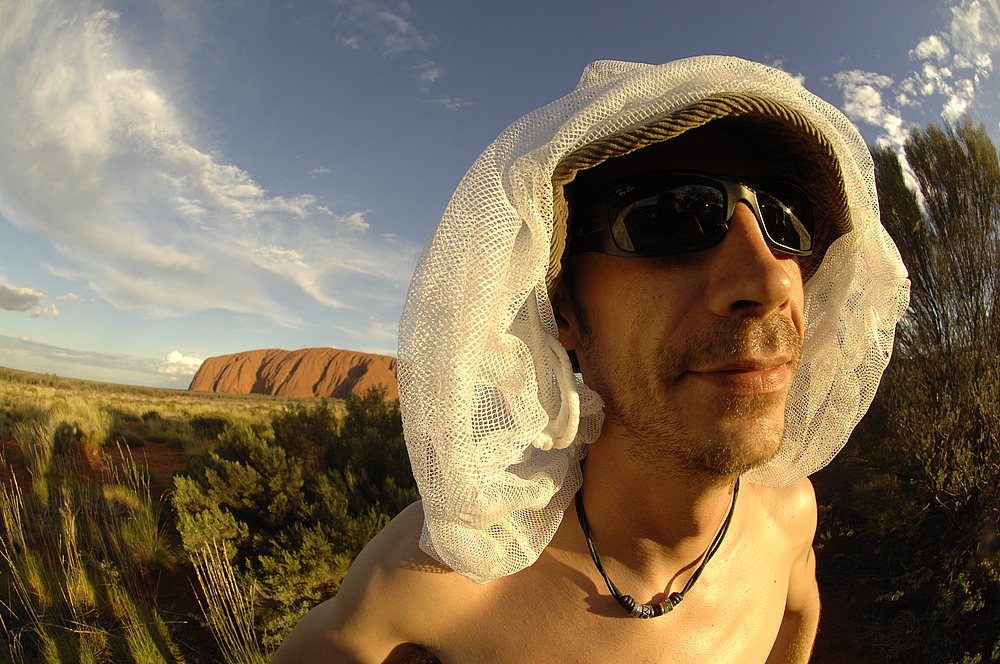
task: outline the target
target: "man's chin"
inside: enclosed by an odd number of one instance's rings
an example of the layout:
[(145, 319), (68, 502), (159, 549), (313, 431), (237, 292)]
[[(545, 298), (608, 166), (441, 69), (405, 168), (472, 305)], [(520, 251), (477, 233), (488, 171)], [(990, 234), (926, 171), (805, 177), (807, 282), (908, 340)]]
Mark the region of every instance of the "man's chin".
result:
[(714, 436), (707, 436), (703, 459), (705, 470), (727, 475), (740, 475), (764, 465), (776, 455), (780, 447), (783, 435), (783, 424), (776, 424), (770, 420), (754, 423), (742, 422), (739, 431), (723, 430)]
[(691, 470), (706, 475), (722, 478), (740, 476), (764, 465), (774, 457), (777, 451), (777, 447), (767, 450), (725, 449), (716, 449), (698, 459), (691, 459)]
[(782, 428), (769, 421), (750, 428), (744, 420), (739, 431), (724, 428), (698, 432), (688, 431), (689, 435), (672, 438), (666, 445), (651, 445), (648, 438), (643, 443), (633, 438), (630, 453), (633, 457), (651, 466), (676, 474), (677, 478), (688, 480), (699, 477), (711, 480), (724, 480), (740, 476), (767, 463), (776, 455), (782, 441)]

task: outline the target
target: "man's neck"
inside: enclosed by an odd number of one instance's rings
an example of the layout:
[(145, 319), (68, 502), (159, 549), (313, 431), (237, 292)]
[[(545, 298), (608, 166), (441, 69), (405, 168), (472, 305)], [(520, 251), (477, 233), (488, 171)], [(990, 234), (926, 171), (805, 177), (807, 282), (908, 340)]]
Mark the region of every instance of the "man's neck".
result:
[(686, 578), (684, 571), (696, 565), (721, 526), (732, 504), (732, 493), (736, 477), (718, 477), (705, 473), (691, 473), (666, 459), (656, 468), (628, 453), (628, 442), (614, 430), (603, 432), (601, 438), (591, 446), (584, 468), (583, 497), (593, 539), (602, 557), (616, 562), (611, 564), (620, 574), (629, 573), (659, 588), (679, 573), (682, 583)]

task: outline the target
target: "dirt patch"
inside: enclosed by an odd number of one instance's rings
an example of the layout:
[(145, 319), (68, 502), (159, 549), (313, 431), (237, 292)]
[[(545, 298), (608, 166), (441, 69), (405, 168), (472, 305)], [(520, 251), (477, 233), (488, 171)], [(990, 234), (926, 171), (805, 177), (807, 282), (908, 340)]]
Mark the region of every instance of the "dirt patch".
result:
[(170, 484), (170, 480), (174, 472), (184, 467), (185, 450), (178, 448), (173, 448), (164, 443), (146, 441), (142, 447), (112, 447), (104, 450), (113, 462), (120, 468), (126, 458), (130, 455), (135, 462), (140, 468), (144, 467), (149, 471), (150, 491), (151, 497), (166, 502), (166, 497), (165, 493)]

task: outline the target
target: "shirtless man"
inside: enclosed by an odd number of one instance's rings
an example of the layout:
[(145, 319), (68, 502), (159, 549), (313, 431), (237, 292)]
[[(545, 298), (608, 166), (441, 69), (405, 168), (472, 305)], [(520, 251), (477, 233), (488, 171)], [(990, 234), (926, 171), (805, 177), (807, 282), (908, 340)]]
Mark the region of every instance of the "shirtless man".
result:
[[(693, 107), (690, 100), (552, 157), (551, 180), (556, 186), (553, 236), (559, 236), (559, 196), (566, 198), (569, 240), (542, 269), (551, 319), (542, 311), (534, 327), (550, 331), (578, 362), (582, 408), (574, 409), (574, 391), (557, 368), (552, 370), (562, 400), (544, 409), (554, 426), (520, 450), (508, 471), (529, 482), (541, 473), (516, 470), (540, 459), (550, 465), (557, 452), (568, 458), (564, 474), (552, 470), (548, 500), (514, 505), (483, 525), (473, 510), (493, 495), (470, 479), (477, 501), (448, 512), (460, 499), (440, 490), (425, 466), (445, 475), (446, 461), (427, 462), (420, 417), (410, 416), (407, 437), (424, 500), (405, 509), (359, 555), (335, 597), (312, 610), (281, 645), (274, 662), (404, 662), (425, 649), (445, 664), (476, 662), (808, 662), (821, 611), (812, 545), (817, 505), (807, 473), (829, 461), (861, 414), (836, 410), (835, 434), (818, 428), (824, 406), (803, 415), (794, 398), (826, 404), (843, 385), (825, 379), (826, 363), (808, 350), (810, 342), (822, 344), (822, 331), (806, 318), (837, 320), (821, 358), (853, 338), (880, 375), (888, 358), (894, 324), (905, 306), (905, 273), (877, 220), (852, 188), (861, 163), (823, 132), (822, 119), (797, 111), (782, 95), (744, 96), (746, 78), (776, 78), (795, 95), (809, 94), (765, 67), (729, 58), (695, 58), (665, 73), (672, 83), (726, 67), (739, 70)], [(857, 317), (839, 311), (866, 286), (836, 290), (836, 277), (816, 296), (807, 296), (803, 283), (816, 274), (836, 238), (858, 236), (846, 270), (856, 276), (874, 261), (884, 265), (882, 299)], [(491, 419), (492, 433), (519, 431), (509, 394), (490, 392), (469, 408), (503, 405)], [(504, 528), (529, 540), (543, 506), (558, 511), (550, 537), (533, 557)], [(596, 68), (618, 68), (621, 63), (595, 63), (578, 88), (595, 97)], [(546, 361), (518, 322), (502, 324), (525, 342), (539, 365)], [(853, 381), (850, 391), (862, 414), (871, 397)], [(587, 385), (599, 395), (604, 419), (589, 409)], [(417, 353), (401, 344), (400, 362), (414, 362)], [(818, 310), (812, 297), (834, 303), (834, 309)], [(872, 325), (867, 342), (853, 332)], [(637, 71), (604, 73), (619, 80)], [(815, 187), (805, 178), (835, 180)]]

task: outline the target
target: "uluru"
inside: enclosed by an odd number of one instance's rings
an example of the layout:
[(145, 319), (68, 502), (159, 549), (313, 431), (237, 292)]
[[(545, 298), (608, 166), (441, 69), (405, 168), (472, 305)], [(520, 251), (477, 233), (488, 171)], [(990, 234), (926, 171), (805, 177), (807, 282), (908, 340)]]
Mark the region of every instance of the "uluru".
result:
[(329, 348), (310, 348), (292, 351), (277, 349), (255, 350), (208, 358), (201, 365), (191, 382), (188, 390), (240, 394), (253, 393), (293, 397), (328, 397), (343, 398), (364, 392), (368, 388), (380, 385), (386, 387), (386, 399), (398, 400), (395, 357)]

